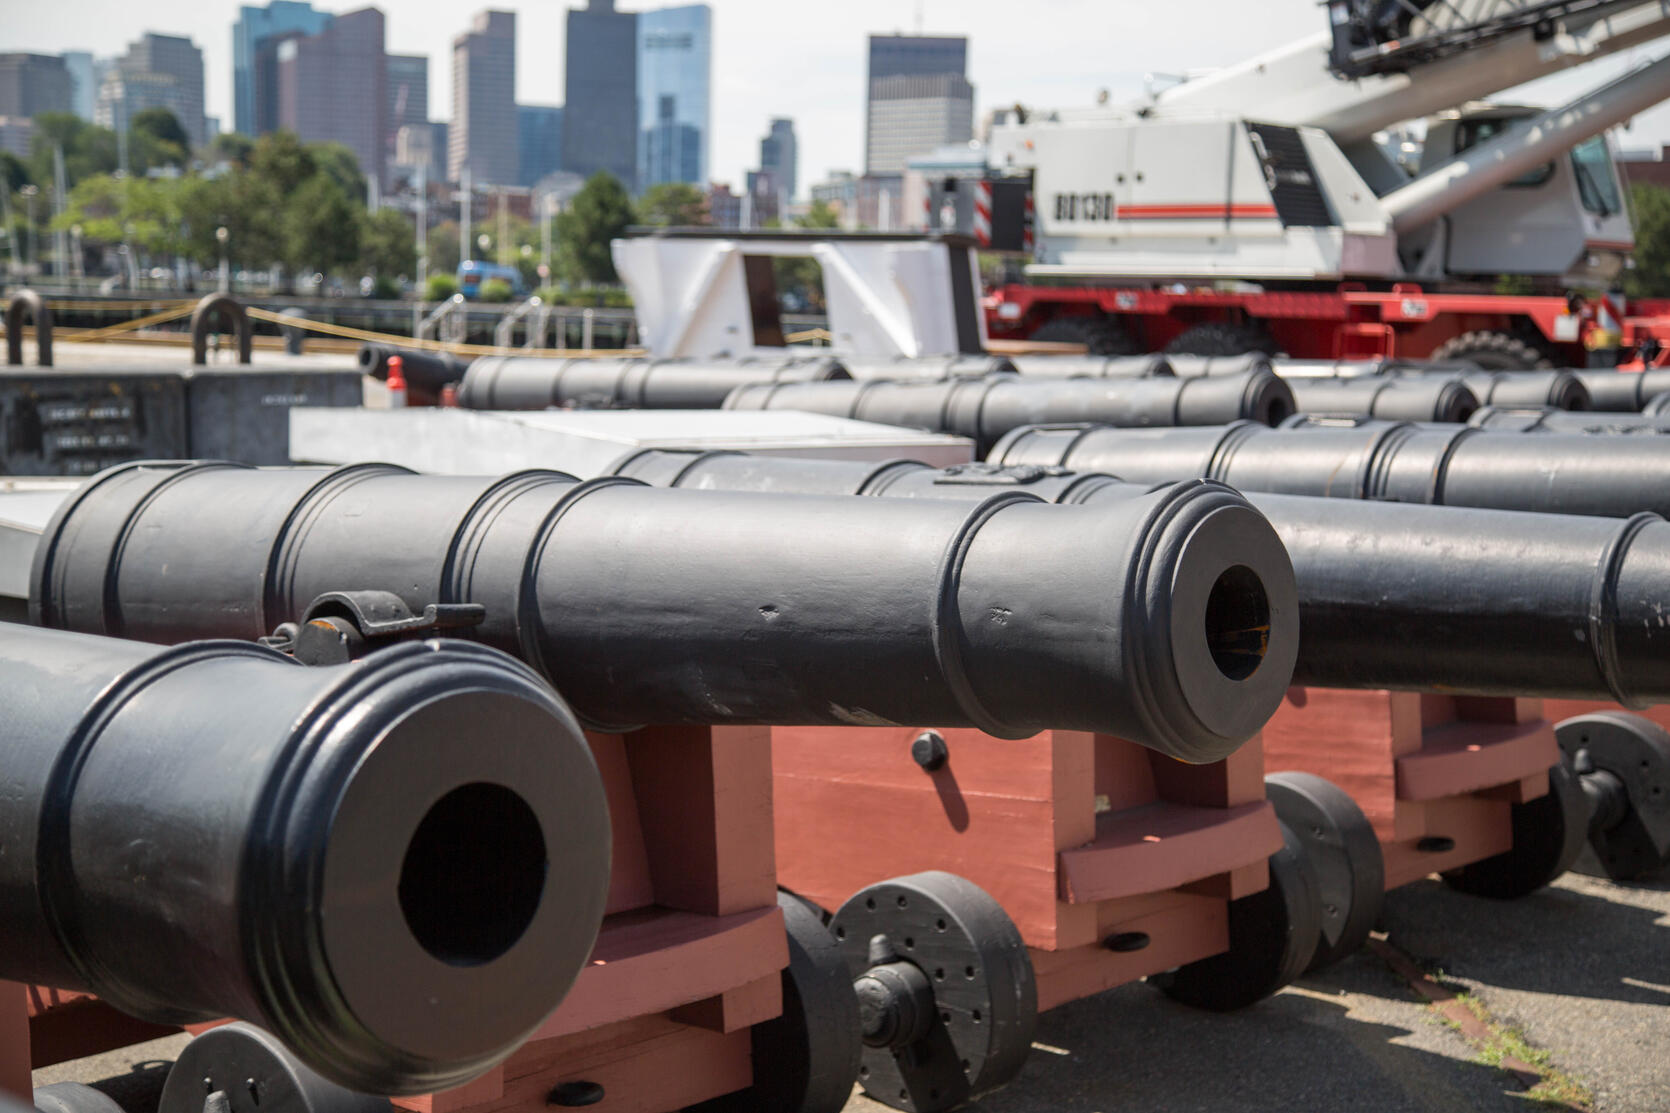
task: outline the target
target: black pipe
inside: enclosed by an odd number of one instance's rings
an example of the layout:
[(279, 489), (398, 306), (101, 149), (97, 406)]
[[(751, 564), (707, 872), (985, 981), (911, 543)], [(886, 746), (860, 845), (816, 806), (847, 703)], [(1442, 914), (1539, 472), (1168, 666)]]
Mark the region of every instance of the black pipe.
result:
[(1022, 494), (1000, 494), (973, 506), (657, 490), (622, 478), (581, 483), (555, 472), (528, 472), (497, 479), (419, 476), (380, 464), (336, 469), (250, 469), (222, 464), (127, 465), (101, 473), (69, 500), (41, 536), (32, 573), (31, 616), (39, 624), (167, 642), (202, 636), (253, 637), (298, 618), (311, 600), (338, 589), (395, 591), (415, 613), (432, 603), (480, 603), (488, 616), (474, 636), (535, 664), (590, 723), (967, 724), (1007, 738), (1051, 728), (1107, 731), (1190, 761), (1218, 760), (1253, 734), (1281, 702), (1297, 640), (1290, 567), (1272, 529), (1236, 494), (1217, 484), (1185, 484), (1107, 508), (1054, 507)]
[(1041, 422), (1090, 421), (1129, 426), (1165, 426), (1215, 424), (1244, 417), (1274, 424), (1293, 413), (1293, 394), (1281, 380), (1266, 371), (1237, 376), (1189, 379), (1164, 378), (1139, 380), (1029, 379), (1023, 376), (998, 376), (978, 381), (769, 384), (740, 387), (724, 401), (726, 410), (800, 410), (974, 438), (983, 450), (1012, 429)]
[(171, 649), (17, 625), (0, 631), (0, 848), (0, 978), (94, 992), (116, 1008), (157, 1023), (180, 1024), (231, 1016), (268, 1028), (316, 1071), (353, 1090), (415, 1094), (458, 1085), (509, 1055), (562, 999), (588, 959), (608, 896), (610, 833), (601, 780), (577, 721), (531, 670), (501, 654), (464, 642), (410, 642), (348, 665), (312, 668), (245, 642), (198, 642)]
[(1286, 379), (1301, 413), (1333, 415), (1361, 415), (1383, 420), (1458, 423), (1467, 421), (1478, 408), (1479, 403), (1473, 392), (1459, 381), (1442, 379), (1365, 376), (1354, 378)]
[(464, 408), (491, 410), (525, 410), (555, 407), (656, 409), (717, 409), (732, 390), (750, 383), (843, 380), (850, 378), (842, 362), (831, 359), (804, 360), (786, 356), (776, 362), (746, 362), (727, 360), (554, 359), (497, 356), (478, 359), (470, 367), (458, 392), (458, 404)]
[(361, 347), (358, 354), (358, 364), (362, 372), (382, 381), (388, 378), (388, 362), (391, 356), (401, 356), (403, 374), (407, 381), (410, 394), (414, 401), (434, 402), (445, 387), (462, 381), (470, 361), (441, 352), (369, 342)]
[(1525, 408), (1483, 407), (1474, 413), (1468, 422), (1473, 427), (1499, 432), (1614, 434), (1650, 435), (1659, 432), (1670, 432), (1670, 416), (1614, 411), (1568, 411), (1547, 407)]
[[(1659, 618), (1659, 604), (1670, 595), (1670, 524), (1650, 515), (1621, 520), (1253, 494), (1248, 500), (1270, 520), (1293, 558), (1302, 635), (1294, 682), (1341, 688), (1387, 688), (1464, 694), (1613, 700), (1633, 704), (1670, 701), (1670, 671), (1660, 666), (1670, 648), (1670, 631)], [(762, 490), (975, 501), (995, 490), (1021, 490), (1058, 503), (1093, 504), (1144, 497), (1152, 487), (1105, 475), (1034, 466), (965, 465), (938, 471), (923, 463), (812, 460), (676, 450), (646, 450), (617, 462), (614, 471), (661, 485), (712, 490)]]

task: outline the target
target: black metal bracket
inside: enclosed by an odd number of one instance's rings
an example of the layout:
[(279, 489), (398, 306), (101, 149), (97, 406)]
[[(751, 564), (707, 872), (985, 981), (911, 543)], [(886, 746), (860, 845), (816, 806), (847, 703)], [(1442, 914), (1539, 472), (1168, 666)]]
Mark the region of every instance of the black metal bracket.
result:
[(340, 664), (363, 656), (375, 644), (417, 638), (475, 627), (486, 619), (486, 607), (480, 604), (428, 604), (416, 615), (402, 599), (391, 592), (369, 590), (325, 593), (311, 601), (299, 623), (284, 623), (261, 642), (310, 665)]

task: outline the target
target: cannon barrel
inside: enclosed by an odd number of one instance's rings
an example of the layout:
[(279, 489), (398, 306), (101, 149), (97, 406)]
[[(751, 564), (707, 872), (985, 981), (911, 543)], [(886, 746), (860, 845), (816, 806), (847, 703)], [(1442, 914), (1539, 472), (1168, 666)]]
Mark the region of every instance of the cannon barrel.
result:
[(1550, 370), (1546, 371), (1470, 371), (1457, 374), (1447, 371), (1399, 372), (1412, 380), (1437, 378), (1458, 380), (1470, 389), (1481, 405), (1512, 406), (1548, 406), (1560, 409), (1581, 411), (1591, 409), (1590, 395), (1582, 380), (1570, 371)]
[(991, 374), (1015, 374), (1018, 368), (1008, 357), (985, 354), (959, 354), (915, 357), (880, 357), (842, 356), (842, 362), (854, 380), (874, 380), (933, 381), (964, 378), (983, 378)]
[(975, 506), (659, 490), (617, 477), (582, 483), (556, 472), (524, 472), (501, 479), (421, 476), (383, 465), (325, 469), (251, 469), (222, 464), (170, 464), (111, 468), (78, 490), (43, 531), (32, 570), (31, 613), (37, 624), (169, 642), (204, 636), (252, 637), (299, 617), (311, 600), (333, 591), (382, 590), (398, 594), (415, 614), (430, 604), (477, 603), (487, 614), (474, 636), (533, 663), (590, 723), (967, 724), (1009, 738), (1053, 728), (1111, 732), (1189, 761), (1217, 761), (1252, 735), (1279, 704), (1295, 650), (1291, 568), (1271, 528), (1240, 496), (1218, 484), (1184, 484), (1114, 507), (1055, 507), (1025, 495), (997, 495)]
[(740, 387), (724, 401), (726, 410), (798, 410), (966, 436), (977, 441), (983, 450), (1013, 428), (1044, 422), (1089, 421), (1122, 426), (1212, 425), (1243, 418), (1274, 424), (1294, 412), (1292, 391), (1268, 370), (1241, 375), (1193, 379), (1159, 378), (1135, 380), (1035, 379), (1012, 375), (965, 381), (766, 384)]
[(1374, 357), (1370, 358), (1314, 359), (1299, 359), (1279, 358), (1271, 360), (1272, 369), (1285, 379), (1329, 378), (1350, 378), (1404, 374), (1428, 374), (1441, 373), (1457, 375), (1479, 370), (1475, 365), (1468, 363), (1394, 357)]
[(1617, 411), (1569, 411), (1546, 407), (1515, 408), (1487, 406), (1479, 409), (1467, 420), (1469, 425), (1490, 431), (1509, 432), (1610, 434), (1651, 434), (1670, 431), (1670, 416)]
[(1133, 481), (1164, 482), (1195, 477), (1215, 478), (1242, 491), (1405, 502), (1604, 517), (1628, 517), (1643, 510), (1670, 516), (1670, 437), (1640, 436), (1597, 437), (1575, 432), (1509, 437), (1478, 429), (1339, 421), (1272, 430), (1251, 422), (1212, 428), (1138, 430), (1081, 426), (1051, 426), (1015, 430), (991, 450), (989, 461), (1111, 472)]
[(1135, 379), (1158, 377), (1175, 377), (1175, 371), (1167, 357), (1159, 354), (1125, 356), (1075, 355), (1018, 355), (1009, 358), (1021, 374), (1039, 378), (1062, 378), (1077, 377)]
[(358, 364), (364, 374), (386, 381), (388, 374), (388, 359), (393, 356), (401, 356), (403, 373), (411, 390), (417, 391), (420, 397), (437, 398), (444, 387), (457, 383), (464, 379), (470, 361), (441, 352), (383, 344), (369, 343), (361, 346), (358, 355)]
[(588, 959), (605, 906), (609, 874), (609, 820), (600, 777), (576, 719), (530, 669), (502, 654), (464, 642), (409, 642), (347, 665), (312, 667), (246, 642), (194, 642), (172, 648), (9, 625), (0, 631), (0, 699), (6, 708), (0, 755), (0, 978), (93, 992), (119, 1009), (159, 1023), (187, 1023), (231, 1016), (268, 1028), (316, 1071), (351, 1089), (416, 1094), (460, 1084), (511, 1054), (563, 998)]
[(1638, 413), (1657, 395), (1670, 390), (1670, 369), (1648, 369), (1638, 373), (1600, 369), (1596, 370), (1579, 370), (1572, 372), (1584, 385), (1590, 396), (1590, 409), (1598, 411)]
[(1361, 415), (1383, 420), (1458, 423), (1467, 421), (1479, 407), (1478, 398), (1462, 382), (1452, 379), (1365, 376), (1353, 378), (1287, 380), (1299, 410), (1306, 414)]
[(473, 362), (458, 391), (458, 404), (464, 408), (491, 410), (527, 410), (554, 407), (653, 409), (710, 409), (719, 407), (731, 391), (748, 383), (841, 380), (851, 378), (842, 363), (833, 359), (799, 359), (785, 356), (780, 361), (599, 359), (554, 359), (534, 357), (488, 356)]
[(1262, 370), (1273, 370), (1273, 360), (1261, 352), (1248, 352), (1234, 355), (1210, 355), (1168, 354), (1166, 358), (1176, 376), (1187, 378), (1239, 375)]
[[(1670, 701), (1670, 675), (1656, 665), (1670, 648), (1670, 631), (1658, 619), (1659, 603), (1670, 595), (1670, 524), (1650, 514), (1622, 520), (1254, 494), (1248, 498), (1272, 523), (1293, 559), (1302, 634), (1294, 681), (1330, 687), (1422, 690), (1464, 694), (1613, 700), (1630, 705)], [(868, 462), (761, 457), (725, 452), (646, 450), (619, 460), (613, 471), (660, 485), (713, 490), (753, 490), (975, 501), (995, 490), (1020, 490), (1057, 503), (1095, 504), (1142, 497), (1153, 487), (1101, 474), (1031, 466), (964, 465), (941, 470), (913, 461)]]

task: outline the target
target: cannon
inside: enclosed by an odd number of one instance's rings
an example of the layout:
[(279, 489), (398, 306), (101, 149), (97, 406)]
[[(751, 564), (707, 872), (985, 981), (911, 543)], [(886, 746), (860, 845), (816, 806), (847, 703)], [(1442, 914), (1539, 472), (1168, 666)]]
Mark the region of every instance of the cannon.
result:
[(1158, 354), (1119, 356), (1017, 355), (1010, 358), (1016, 370), (1025, 375), (1042, 378), (1068, 378), (1079, 377), (1102, 378), (1170, 378), (1176, 374), (1168, 357)]
[(1168, 354), (1166, 358), (1176, 376), (1188, 378), (1245, 374), (1251, 372), (1273, 370), (1273, 360), (1261, 352), (1249, 352), (1233, 355), (1212, 355)]
[(981, 378), (996, 374), (1014, 374), (1018, 369), (1009, 357), (986, 354), (958, 354), (950, 355), (887, 358), (844, 355), (840, 361), (854, 380), (877, 380), (936, 381), (948, 379)]
[(1470, 389), (1482, 405), (1513, 406), (1547, 406), (1568, 410), (1589, 410), (1591, 406), (1588, 390), (1575, 373), (1561, 370), (1542, 371), (1469, 371), (1458, 374), (1448, 371), (1402, 372), (1409, 378), (1454, 378)]
[(971, 437), (984, 450), (1013, 428), (1043, 422), (1086, 420), (1121, 426), (1170, 426), (1214, 424), (1242, 418), (1274, 425), (1294, 412), (1293, 396), (1286, 384), (1266, 370), (1241, 375), (1194, 379), (1160, 378), (1133, 380), (1036, 380), (1017, 375), (965, 381), (762, 384), (740, 387), (723, 402), (731, 410), (798, 410)]
[[(1565, 869), (1585, 831), (1598, 850), (1619, 842), (1587, 813), (1576, 814), (1573, 784), (1611, 790), (1609, 831), (1630, 834), (1636, 869), (1666, 861), (1635, 834), (1653, 817), (1651, 788), (1670, 765), (1670, 744), (1649, 776), (1628, 765), (1629, 790), (1557, 767), (1553, 731), (1534, 714), (1503, 722), (1504, 699), (1430, 700), (1408, 693), (1311, 689), (1277, 713), (1286, 746), (1276, 770), (1301, 770), (1339, 757), (1372, 785), (1364, 800), (1403, 817), (1381, 837), (1352, 796), (1313, 772), (1282, 771), (1264, 778), (1284, 838), (1268, 848), (1271, 886), (1230, 902), (1229, 948), (1153, 961), (1178, 968), (1151, 980), (1187, 1003), (1219, 1008), (1246, 1005), (1300, 974), (1345, 958), (1368, 937), (1384, 891), (1442, 866), (1459, 889), (1508, 897), (1542, 886)], [(836, 762), (831, 731), (773, 730), (779, 805), (795, 818), (777, 829), (782, 882), (830, 907), (867, 1001), (882, 1018), (903, 1012), (910, 959), (931, 973), (952, 946), (968, 949), (962, 915), (996, 919), (997, 912), (962, 885), (909, 876), (867, 885), (878, 871), (930, 864), (926, 846), (972, 870), (1013, 915), (1049, 987), (1036, 994), (1043, 1008), (1083, 992), (1062, 972), (1111, 965), (1106, 949), (1131, 949), (1123, 976), (1140, 975), (1149, 933), (1109, 929), (1121, 913), (1105, 913), (1101, 960), (1076, 955), (1069, 916), (1040, 917), (1028, 881), (1037, 870), (1048, 883), (1046, 908), (1057, 909), (1054, 872), (988, 863), (981, 850), (996, 838), (1019, 854), (1033, 836), (1017, 809), (1039, 789), (1022, 787), (1073, 767), (1073, 744), (1047, 735), (998, 749), (969, 732), (924, 731), (908, 748), (923, 777), (890, 768), (907, 764), (899, 732), (847, 731)], [(1550, 661), (1547, 647), (1591, 637), (1587, 601), (1601, 576), (1599, 552), (1629, 523), (1575, 522), (1549, 516), (1254, 495), (1252, 499), (1294, 547), (1303, 639), (1295, 682), (1519, 695), (1584, 690), (1605, 696), (1620, 679), (1599, 652)], [(690, 450), (647, 450), (618, 460), (612, 473), (690, 489), (772, 491), (974, 501), (993, 489), (1026, 491), (1056, 502), (1086, 504), (1140, 497), (1149, 487), (1050, 467), (967, 465), (938, 470), (910, 460), (875, 462), (772, 458)], [(865, 1089), (890, 1105), (897, 1090), (953, 1092), (960, 1081), (921, 1063), (891, 1020), (867, 1038)], [(1519, 569), (1526, 550), (1570, 526), (1586, 534), (1544, 574), (1541, 598), (1480, 597), (1475, 578), (1442, 566), (1455, 552), (1476, 545), (1483, 579), (1501, 579)], [(1420, 631), (1401, 661), (1390, 662), (1378, 643), (1363, 653), (1362, 630), (1384, 625), (1386, 583), (1398, 589), (1390, 607)], [(1327, 708), (1342, 700), (1359, 709), (1354, 721), (1377, 724), (1390, 712), (1401, 726), (1394, 751), (1371, 736), (1336, 739)], [(1096, 846), (1074, 851), (1074, 868), (1118, 851), (1118, 805), (1099, 822)], [(1377, 781), (1396, 781), (1400, 756), (1421, 772), (1418, 800), (1381, 801)], [(976, 800), (995, 793), (1002, 805), (942, 816), (942, 801), (958, 793)], [(1639, 683), (1663, 646), (1621, 646)], [(968, 1039), (967, 1008), (952, 1005), (947, 1030), (959, 1048)], [(1016, 1021), (1030, 1012), (998, 1004), (985, 986), (977, 1007)], [(1003, 1073), (980, 1058), (966, 1082), (975, 1092)], [(1640, 572), (1668, 529), (1623, 558)], [(1373, 537), (1402, 542), (1359, 563), (1356, 549)], [(1097, 738), (1094, 765), (1116, 764), (1117, 740)], [(955, 945), (924, 929), (937, 917), (964, 932)], [(1168, 807), (1122, 785), (1116, 798), (1146, 809)], [(1204, 824), (1189, 835), (1201, 840), (1203, 862), (1217, 852)], [(1055, 798), (1053, 816), (1074, 818), (1073, 795)], [(1448, 834), (1410, 836), (1398, 828), (1421, 822)], [(930, 960), (912, 951), (926, 933), (937, 942)], [(881, 932), (896, 949), (873, 954), (866, 945)], [(1475, 648), (1490, 676), (1451, 643)], [(1642, 693), (1662, 699), (1668, 688), (1648, 679)], [(1639, 621), (1645, 605), (1617, 616), (1621, 625)], [(1541, 792), (1520, 782), (1539, 777), (1556, 787)], [(1181, 937), (1191, 931), (1186, 915), (1170, 926)], [(1528, 616), (1539, 630), (1508, 630)], [(995, 1056), (995, 1040), (978, 1044), (982, 1056)], [(885, 802), (885, 821), (865, 802)], [(880, 822), (890, 836), (865, 837)]]
[(1198, 476), (1217, 479), (1243, 491), (1390, 501), (1621, 518), (1645, 511), (1670, 515), (1670, 438), (1639, 436), (1602, 438), (1566, 432), (1524, 437), (1497, 436), (1475, 428), (1439, 429), (1407, 424), (1314, 420), (1302, 427), (1270, 429), (1253, 422), (1209, 428), (1143, 430), (1061, 425), (1016, 429), (987, 454), (991, 463), (1054, 466), (1115, 474), (1132, 481), (1160, 482)]
[(0, 694), (8, 717), (0, 752), (0, 978), (89, 991), (131, 1015), (168, 1025), (232, 1016), (267, 1027), (317, 1072), (348, 1088), (404, 1095), (461, 1084), (509, 1056), (561, 1001), (587, 961), (602, 918), (610, 873), (610, 827), (599, 772), (573, 715), (530, 669), (498, 652), (465, 642), (410, 641), (351, 664), (312, 667), (248, 642), (190, 642), (169, 648), (61, 631), (9, 625), (0, 632)]
[[(1670, 681), (1655, 664), (1670, 648), (1670, 635), (1656, 619), (1658, 604), (1670, 595), (1670, 524), (1649, 513), (1623, 520), (1250, 494), (1248, 500), (1268, 518), (1293, 558), (1302, 636), (1294, 682), (1336, 688), (1385, 688), (1498, 696), (1612, 699), (1629, 706), (1670, 701)], [(966, 465), (939, 470), (913, 461), (868, 462), (760, 457), (737, 453), (649, 450), (619, 460), (611, 472), (659, 485), (710, 490), (791, 492), (976, 501), (996, 490), (1025, 491), (1055, 503), (1114, 504), (1144, 496), (1153, 486), (1046, 466)]]
[(1022, 738), (1045, 728), (1105, 730), (1189, 761), (1216, 761), (1251, 736), (1282, 697), (1297, 647), (1290, 564), (1266, 521), (1224, 486), (1191, 482), (1108, 507), (1060, 507), (1012, 493), (968, 505), (665, 491), (615, 477), (584, 483), (556, 472), (520, 472), (501, 479), (421, 476), (385, 465), (261, 470), (205, 463), (121, 466), (93, 478), (62, 505), (35, 547), (30, 612), (36, 624), (164, 642), (207, 636), (254, 638), (302, 617), (311, 601), (337, 590), (394, 592), (415, 615), (431, 605), (479, 604), (486, 617), (469, 635), (535, 663), (590, 724), (936, 722)]
[(458, 404), (463, 408), (490, 410), (522, 410), (550, 408), (716, 409), (731, 391), (745, 384), (764, 382), (807, 382), (850, 379), (841, 361), (825, 358), (799, 359), (786, 356), (779, 361), (599, 359), (553, 359), (533, 357), (491, 356), (473, 362), (458, 391)]
[(1633, 412), (1609, 411), (1569, 411), (1546, 407), (1515, 408), (1488, 406), (1478, 409), (1468, 420), (1469, 425), (1490, 431), (1511, 432), (1647, 435), (1670, 431), (1670, 417)]
[(1287, 379), (1380, 377), (1404, 374), (1464, 374), (1479, 370), (1474, 364), (1463, 362), (1450, 362), (1394, 357), (1375, 358), (1307, 359), (1276, 358), (1271, 360), (1272, 368), (1277, 374)]
[(1670, 369), (1649, 368), (1638, 373), (1622, 372), (1615, 370), (1578, 370), (1572, 372), (1583, 384), (1590, 394), (1590, 410), (1624, 413), (1640, 413), (1656, 395), (1670, 391)]
[(400, 356), (411, 400), (417, 404), (436, 405), (444, 388), (463, 381), (470, 362), (443, 352), (377, 343), (368, 343), (361, 346), (357, 358), (361, 372), (381, 381), (387, 381), (389, 358)]
[(1299, 411), (1306, 414), (1361, 415), (1381, 420), (1455, 423), (1466, 422), (1479, 407), (1478, 399), (1469, 388), (1457, 379), (1363, 376), (1354, 378), (1295, 378), (1288, 381)]

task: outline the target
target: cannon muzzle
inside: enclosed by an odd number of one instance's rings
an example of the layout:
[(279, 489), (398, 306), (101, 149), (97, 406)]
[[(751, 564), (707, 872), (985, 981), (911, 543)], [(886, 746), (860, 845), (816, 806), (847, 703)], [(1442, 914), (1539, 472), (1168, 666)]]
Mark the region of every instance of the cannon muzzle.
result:
[(120, 1010), (164, 1024), (239, 1017), (272, 1031), (315, 1071), (350, 1089), (389, 1094), (427, 1092), (460, 1084), (511, 1054), (561, 1000), (588, 959), (605, 907), (611, 831), (600, 776), (577, 721), (530, 669), (492, 650), (462, 642), (409, 642), (347, 665), (311, 668), (248, 642), (194, 642), (170, 648), (21, 626), (0, 626), (0, 698), (6, 709), (0, 763), (0, 978), (92, 991)]

